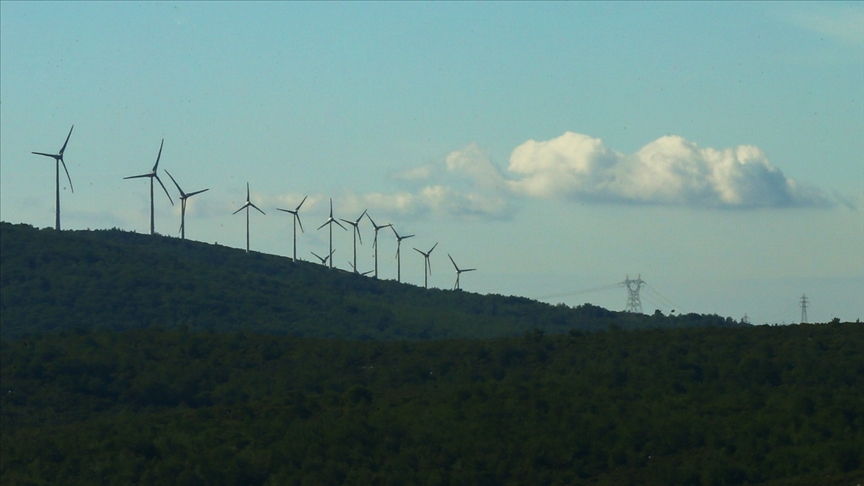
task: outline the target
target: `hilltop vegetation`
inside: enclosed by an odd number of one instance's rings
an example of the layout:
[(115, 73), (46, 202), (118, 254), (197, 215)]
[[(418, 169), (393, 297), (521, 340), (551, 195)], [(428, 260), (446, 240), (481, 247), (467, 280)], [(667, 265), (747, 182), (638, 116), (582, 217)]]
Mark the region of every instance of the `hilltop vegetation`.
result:
[(549, 305), (523, 298), (424, 288), (364, 277), (304, 262), (201, 243), (113, 230), (58, 232), (2, 223), (0, 235), (0, 482), (4, 485), (102, 484), (179, 485), (388, 484), (493, 485), (503, 484), (592, 485), (846, 485), (864, 482), (864, 331), (859, 323), (766, 327), (744, 326), (721, 316), (632, 315), (586, 305), (575, 308)]
[(575, 308), (545, 304), (525, 298), (431, 289), (365, 277), (283, 257), (256, 253), (169, 237), (142, 235), (118, 230), (68, 231), (39, 230), (29, 226), (0, 223), (0, 336), (11, 337), (79, 327), (118, 330), (158, 327), (221, 332), (236, 331), (357, 340), (415, 340), (517, 336), (535, 327), (553, 335), (575, 329), (586, 331), (639, 328), (738, 325), (729, 318), (693, 314), (681, 316), (636, 315), (585, 305)]
[(864, 480), (864, 333), (859, 323), (798, 326), (622, 331), (546, 336), (537, 330), (520, 337), (480, 341), (356, 342), (233, 333), (195, 333), (157, 330), (60, 332), (33, 338), (1, 341), (0, 477), (3, 484), (279, 485), (286, 484), (477, 484), (850, 485)]

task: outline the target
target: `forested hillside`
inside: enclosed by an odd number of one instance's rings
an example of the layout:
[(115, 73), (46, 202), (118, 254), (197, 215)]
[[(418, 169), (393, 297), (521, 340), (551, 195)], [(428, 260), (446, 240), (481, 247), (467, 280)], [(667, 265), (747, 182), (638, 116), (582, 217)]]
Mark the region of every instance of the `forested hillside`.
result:
[(79, 329), (2, 342), (0, 369), (0, 481), (4, 485), (104, 484), (177, 485), (405, 484), (480, 485), (528, 484), (785, 485), (855, 485), (864, 482), (864, 332), (858, 323), (778, 327), (708, 328), (580, 333), (549, 336), (537, 330), (512, 339), (397, 342), (357, 342), (234, 333), (196, 333), (150, 329), (121, 332)]
[(432, 289), (370, 278), (286, 258), (174, 238), (110, 230), (60, 232), (0, 222), (0, 336), (11, 337), (78, 327), (119, 330), (157, 327), (219, 332), (236, 331), (358, 340), (414, 340), (516, 336), (535, 327), (553, 335), (575, 329), (587, 331), (660, 327), (733, 326), (738, 323), (715, 315), (649, 316), (614, 312), (588, 304), (575, 308), (541, 303), (526, 298)]

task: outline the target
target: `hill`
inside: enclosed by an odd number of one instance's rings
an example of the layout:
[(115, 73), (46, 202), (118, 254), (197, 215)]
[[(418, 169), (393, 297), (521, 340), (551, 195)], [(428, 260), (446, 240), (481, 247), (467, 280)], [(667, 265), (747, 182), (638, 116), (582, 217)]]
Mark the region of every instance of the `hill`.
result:
[(592, 485), (855, 485), (864, 482), (864, 334), (860, 323), (821, 325), (621, 331), (546, 336), (537, 330), (516, 338), (450, 341), (358, 342), (233, 333), (195, 333), (149, 329), (121, 332), (80, 330), (0, 342), (0, 480), (4, 485), (95, 484), (185, 485), (382, 484), (501, 485), (505, 484)]
[(615, 327), (623, 329), (739, 325), (731, 319), (714, 315), (652, 316), (614, 312), (588, 304), (574, 308), (543, 303), (520, 297), (476, 294), (470, 292), (420, 288), (413, 285), (369, 278), (307, 262), (293, 262), (288, 258), (169, 237), (143, 235), (117, 230), (63, 231), (0, 223), (0, 336), (11, 337), (76, 328), (123, 330), (154, 327), (223, 332), (241, 331), (270, 334), (357, 340), (417, 340), (517, 336), (535, 328), (554, 335), (572, 330), (595, 331)]

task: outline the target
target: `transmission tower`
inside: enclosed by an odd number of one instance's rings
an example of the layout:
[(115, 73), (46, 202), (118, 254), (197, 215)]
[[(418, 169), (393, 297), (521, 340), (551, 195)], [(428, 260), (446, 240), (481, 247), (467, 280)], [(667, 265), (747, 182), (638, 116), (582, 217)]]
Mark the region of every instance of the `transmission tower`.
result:
[(806, 294), (802, 294), (800, 301), (801, 309), (801, 324), (804, 324), (808, 323), (807, 311), (807, 307), (809, 302), (806, 296)]
[(623, 283), (628, 291), (628, 299), (625, 312), (641, 314), (643, 312), (639, 294), (641, 286), (645, 283), (641, 278), (641, 273), (636, 280), (631, 280), (628, 275)]

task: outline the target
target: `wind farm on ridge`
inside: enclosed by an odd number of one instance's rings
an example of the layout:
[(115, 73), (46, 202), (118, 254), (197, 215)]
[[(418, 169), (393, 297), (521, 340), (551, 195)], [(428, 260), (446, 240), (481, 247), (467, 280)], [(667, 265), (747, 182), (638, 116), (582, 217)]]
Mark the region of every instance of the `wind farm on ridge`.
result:
[[(379, 279), (378, 251), (379, 231), (389, 227), (393, 233), (396, 243), (396, 251), (394, 257), (396, 261), (396, 281), (402, 283), (401, 264), (401, 241), (417, 236), (413, 234), (399, 234), (391, 223), (377, 224), (365, 208), (355, 220), (334, 217), (333, 198), (329, 199), (329, 217), (318, 227), (318, 231), (328, 225), (329, 246), (327, 253), (323, 257), (313, 251), (309, 251), (325, 266), (333, 270), (336, 250), (333, 246), (332, 226), (335, 224), (346, 231), (340, 220), (352, 226), (353, 250), (353, 258), (347, 262), (352, 272), (364, 276), (372, 274), (372, 278)], [(148, 178), (150, 183), (149, 235), (155, 235), (155, 208), (154, 179), (159, 183), (172, 206), (174, 205), (171, 195), (159, 176), (159, 167), (165, 142), (163, 137), (153, 168), (149, 172), (136, 175), (123, 177), (123, 179), (133, 179)], [(374, 230), (372, 247), (373, 269), (366, 271), (360, 271), (357, 257), (357, 241), (362, 245), (362, 234), (360, 225), (365, 215)], [(57, 154), (38, 152), (32, 154), (55, 158), (56, 205), (55, 220), (55, 230), (61, 230), (59, 168), (62, 163), (72, 189), (71, 177), (64, 161), (64, 154), (69, 143), (74, 126), (73, 124), (63, 145)], [(174, 176), (168, 170), (163, 169), (176, 187), (181, 204), (180, 213), (181, 219), (178, 231), (181, 239), (186, 239), (186, 220), (187, 202), (190, 197), (209, 191), (207, 188), (187, 193), (183, 191)], [(293, 218), (293, 228), (291, 258), (296, 262), (297, 258), (297, 226), (300, 226), (301, 233), (305, 233), (299, 213), (308, 196), (304, 196), (294, 209), (277, 208), (277, 210), (291, 214)], [(245, 203), (231, 215), (235, 215), (241, 211), (246, 210), (246, 252), (250, 253), (250, 207), (265, 215), (264, 211), (252, 202), (249, 182), (247, 182)], [(424, 287), (428, 288), (428, 277), (431, 272), (430, 257), (438, 242), (426, 253), (414, 248), (423, 257), (424, 279)], [(476, 270), (475, 268), (463, 269), (457, 266), (452, 257), (448, 254), (455, 269), (456, 277), (452, 290), (461, 290), (460, 277), (462, 273)]]

